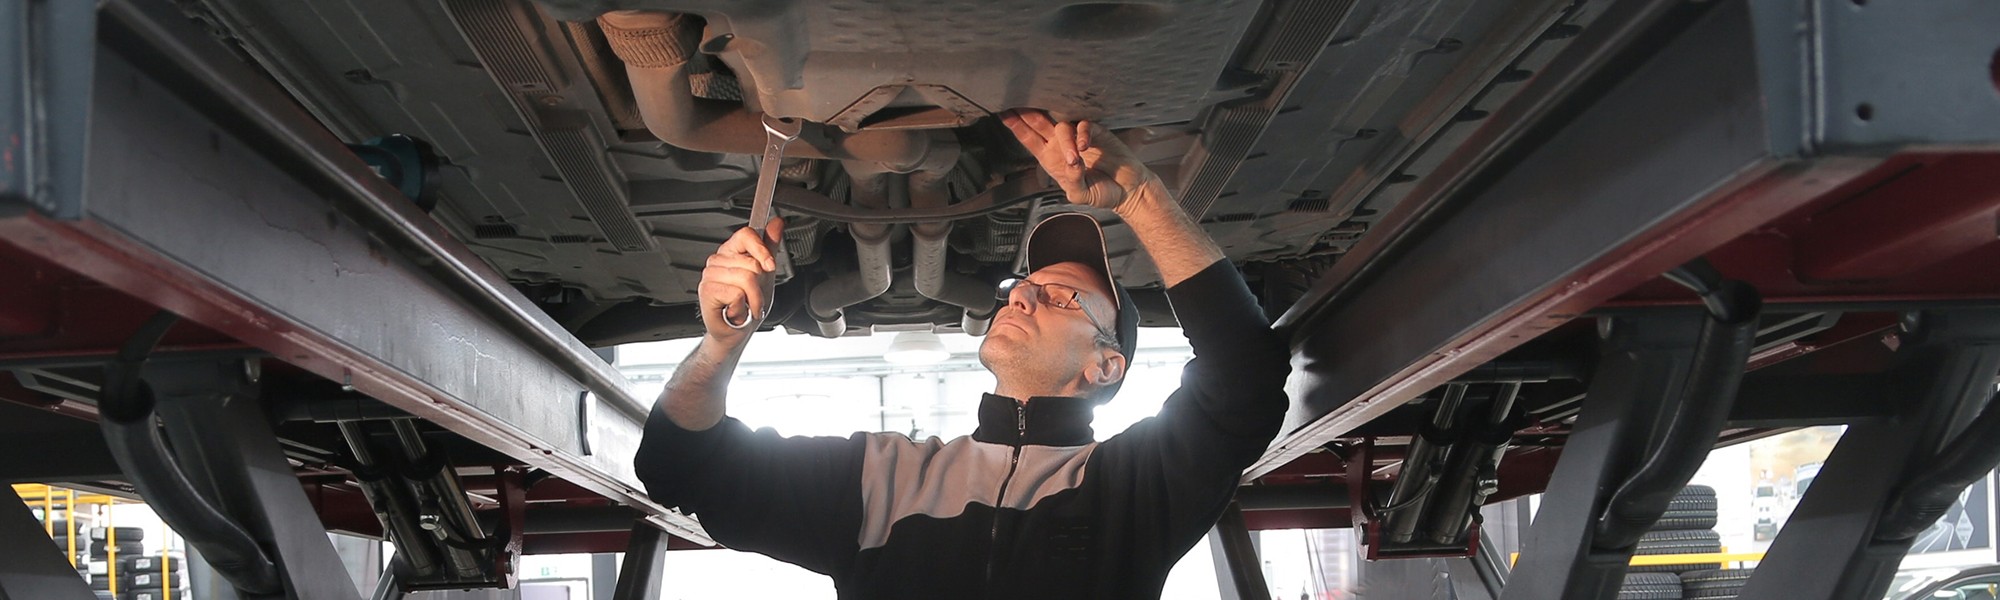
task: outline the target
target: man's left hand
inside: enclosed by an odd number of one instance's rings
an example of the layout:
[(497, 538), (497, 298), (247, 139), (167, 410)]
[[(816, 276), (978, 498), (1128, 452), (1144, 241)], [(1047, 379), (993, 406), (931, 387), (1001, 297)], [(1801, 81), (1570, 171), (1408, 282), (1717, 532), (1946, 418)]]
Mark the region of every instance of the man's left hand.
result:
[(1142, 194), (1164, 194), (1164, 189), (1156, 175), (1139, 161), (1125, 144), (1105, 128), (1086, 121), (1071, 123), (1053, 121), (1044, 111), (1014, 110), (1001, 114), (1001, 120), (1037, 159), (1043, 168), (1065, 192), (1071, 202), (1106, 209), (1118, 209), (1128, 201)]

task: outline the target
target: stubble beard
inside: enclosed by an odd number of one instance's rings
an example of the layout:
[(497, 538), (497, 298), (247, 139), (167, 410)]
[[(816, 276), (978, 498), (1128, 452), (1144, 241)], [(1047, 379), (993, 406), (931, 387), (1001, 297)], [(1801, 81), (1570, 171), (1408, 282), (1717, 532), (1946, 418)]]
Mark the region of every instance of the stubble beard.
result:
[(979, 352), (980, 361), (999, 381), (1015, 389), (1040, 390), (1046, 393), (1051, 393), (1062, 388), (1069, 378), (1063, 373), (1053, 349), (1034, 348), (1030, 343), (1016, 339), (993, 338), (989, 336), (982, 342)]

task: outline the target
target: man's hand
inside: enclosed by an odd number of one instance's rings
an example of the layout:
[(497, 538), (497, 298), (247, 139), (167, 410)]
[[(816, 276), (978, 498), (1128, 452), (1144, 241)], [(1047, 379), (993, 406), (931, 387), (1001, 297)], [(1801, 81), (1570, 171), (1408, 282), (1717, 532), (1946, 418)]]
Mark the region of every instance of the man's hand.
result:
[(1065, 192), (1071, 202), (1099, 208), (1118, 210), (1128, 201), (1145, 194), (1164, 196), (1164, 187), (1154, 173), (1142, 164), (1124, 143), (1104, 128), (1089, 122), (1057, 123), (1042, 111), (1014, 110), (1001, 114), (1001, 120), (1037, 159), (1043, 168)]
[[(783, 240), (783, 219), (774, 217), (763, 234), (747, 227), (740, 229), (720, 246), (717, 252), (708, 258), (698, 289), (699, 308), (707, 336), (712, 340), (734, 344), (743, 340), (760, 325), (769, 312), (777, 266), (766, 240)], [(729, 323), (745, 325), (740, 329), (733, 327)]]
[(1045, 171), (1061, 186), (1072, 203), (1114, 210), (1133, 231), (1154, 262), (1165, 284), (1172, 287), (1226, 257), (1196, 222), (1170, 196), (1158, 176), (1140, 162), (1125, 144), (1104, 128), (1090, 123), (1056, 123), (1041, 111), (1016, 110), (1001, 114), (1002, 121), (1038, 160)]

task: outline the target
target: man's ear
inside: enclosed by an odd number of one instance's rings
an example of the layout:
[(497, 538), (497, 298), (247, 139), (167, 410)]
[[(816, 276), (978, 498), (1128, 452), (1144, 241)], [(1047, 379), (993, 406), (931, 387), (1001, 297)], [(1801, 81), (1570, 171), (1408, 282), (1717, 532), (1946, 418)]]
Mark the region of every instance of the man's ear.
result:
[(1091, 370), (1091, 383), (1098, 387), (1104, 387), (1121, 381), (1125, 375), (1127, 365), (1125, 357), (1113, 350), (1104, 349), (1101, 353), (1096, 367)]

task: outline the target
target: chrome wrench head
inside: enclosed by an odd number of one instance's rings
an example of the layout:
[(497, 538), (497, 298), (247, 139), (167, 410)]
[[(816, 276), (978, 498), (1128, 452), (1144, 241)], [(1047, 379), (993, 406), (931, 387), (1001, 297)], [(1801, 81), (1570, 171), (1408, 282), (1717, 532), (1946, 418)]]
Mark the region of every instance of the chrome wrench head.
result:
[[(751, 213), (748, 226), (762, 234), (773, 215), (773, 204), (776, 191), (777, 179), (785, 148), (800, 135), (802, 128), (802, 119), (776, 117), (767, 113), (763, 117), (762, 122), (767, 134), (759, 169)], [(752, 321), (749, 307), (746, 305), (742, 323), (730, 321), (727, 308), (722, 315), (725, 324), (736, 329), (746, 329)], [(782, 240), (776, 240), (778, 250), (782, 251)]]
[(802, 120), (794, 118), (783, 118), (765, 114), (761, 120), (768, 136), (763, 151), (749, 226), (761, 232), (772, 216), (772, 208), (780, 166), (785, 148), (801, 134)]

